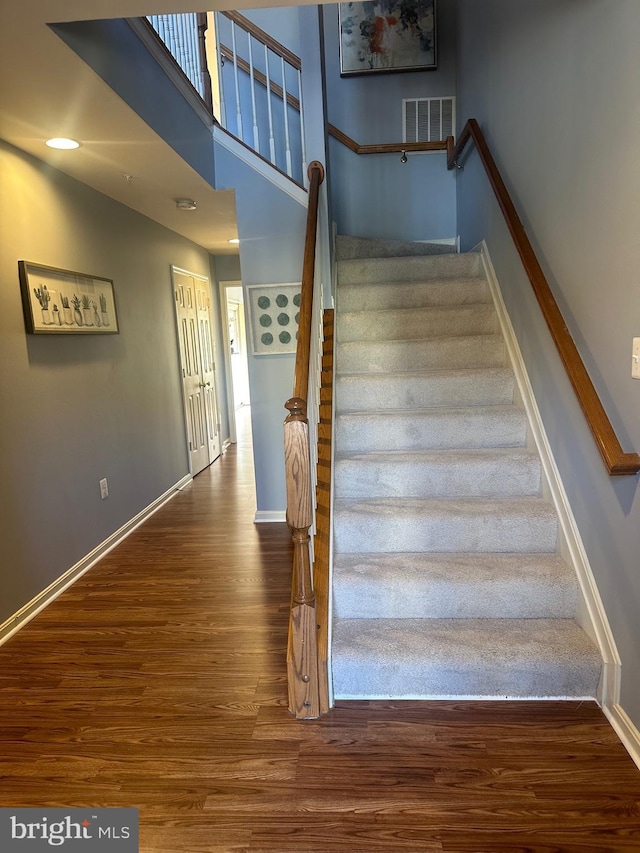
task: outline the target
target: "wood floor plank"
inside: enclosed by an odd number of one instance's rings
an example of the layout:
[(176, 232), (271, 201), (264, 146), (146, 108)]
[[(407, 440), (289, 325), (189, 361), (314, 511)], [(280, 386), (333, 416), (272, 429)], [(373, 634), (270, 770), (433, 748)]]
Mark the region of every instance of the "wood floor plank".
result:
[(239, 442), (0, 649), (0, 806), (134, 806), (140, 809), (141, 853), (423, 853), (558, 853), (629, 853), (640, 850), (640, 774), (595, 703), (521, 702), (343, 702), (320, 720), (299, 723), (288, 713), (285, 663), (291, 568), (291, 539), (285, 524), (254, 525), (254, 490), (246, 409), (239, 417)]

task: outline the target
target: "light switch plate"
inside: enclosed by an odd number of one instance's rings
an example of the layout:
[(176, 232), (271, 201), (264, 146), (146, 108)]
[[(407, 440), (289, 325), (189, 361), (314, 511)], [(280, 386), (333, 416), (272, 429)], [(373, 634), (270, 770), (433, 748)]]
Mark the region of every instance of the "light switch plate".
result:
[(640, 379), (640, 338), (633, 338), (632, 363), (632, 378), (636, 379)]

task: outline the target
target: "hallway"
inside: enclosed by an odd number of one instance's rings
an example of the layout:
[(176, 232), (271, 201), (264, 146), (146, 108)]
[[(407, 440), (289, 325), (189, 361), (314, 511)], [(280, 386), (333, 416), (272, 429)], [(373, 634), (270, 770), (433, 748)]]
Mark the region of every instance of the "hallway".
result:
[(0, 649), (0, 806), (138, 806), (141, 853), (209, 853), (220, 852), (429, 851), (493, 853), (500, 851), (637, 851), (640, 847), (640, 775), (597, 706), (586, 703), (346, 703), (318, 722), (296, 722), (287, 712), (285, 657), (289, 596), (290, 538), (283, 524), (253, 525), (255, 507), (248, 408), (238, 413), (238, 443)]

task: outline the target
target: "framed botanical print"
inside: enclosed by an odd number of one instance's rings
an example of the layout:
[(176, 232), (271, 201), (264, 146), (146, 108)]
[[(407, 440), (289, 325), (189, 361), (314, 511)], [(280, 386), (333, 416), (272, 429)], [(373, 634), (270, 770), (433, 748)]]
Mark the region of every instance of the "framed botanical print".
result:
[(119, 331), (112, 280), (65, 270), (21, 260), (18, 264), (26, 331), (31, 334), (113, 334)]

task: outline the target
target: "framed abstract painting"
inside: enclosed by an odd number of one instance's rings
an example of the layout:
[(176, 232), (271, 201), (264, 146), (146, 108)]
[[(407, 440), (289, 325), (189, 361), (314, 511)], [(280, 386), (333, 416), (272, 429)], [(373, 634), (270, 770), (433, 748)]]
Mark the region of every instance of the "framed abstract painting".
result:
[(383, 73), (435, 69), (437, 65), (436, 40), (436, 19), (435, 0), (374, 0), (374, 2), (352, 2), (339, 4), (340, 58), (340, 74), (344, 76), (372, 73)]

